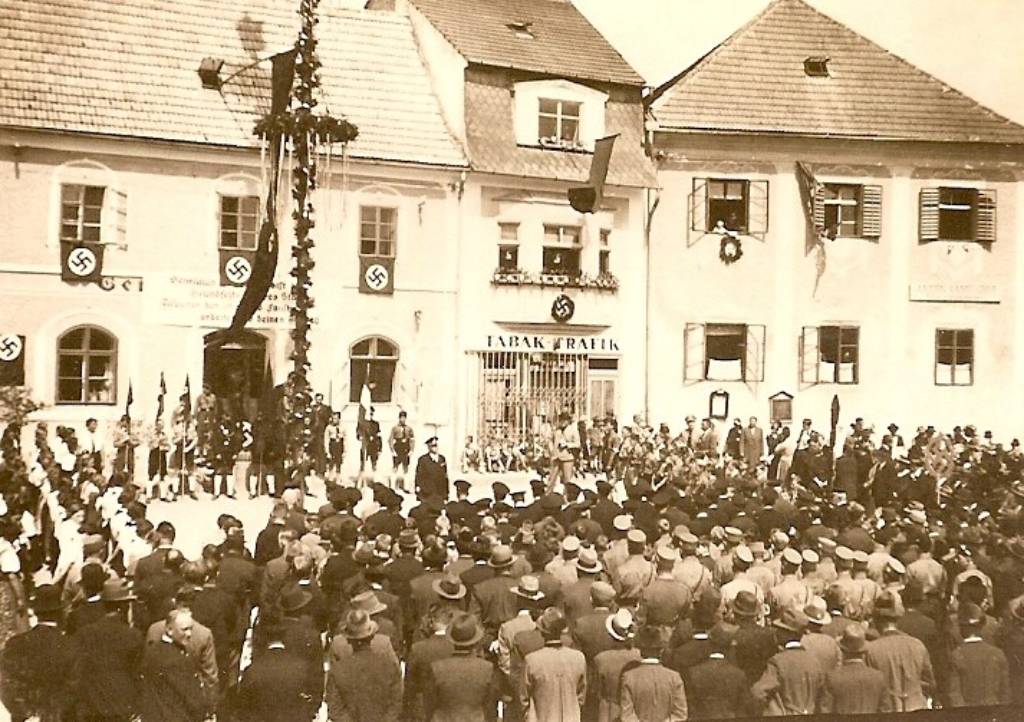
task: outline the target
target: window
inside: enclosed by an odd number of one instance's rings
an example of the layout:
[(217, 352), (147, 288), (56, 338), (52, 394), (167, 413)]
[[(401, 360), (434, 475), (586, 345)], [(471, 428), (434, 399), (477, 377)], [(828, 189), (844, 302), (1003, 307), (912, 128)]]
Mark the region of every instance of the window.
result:
[(937, 329), (935, 339), (935, 384), (943, 386), (973, 385), (974, 334), (972, 329)]
[(734, 324), (706, 324), (688, 323), (685, 328), (684, 348), (684, 381), (734, 381), (757, 382), (764, 379), (764, 357), (766, 330), (763, 325)]
[(995, 191), (972, 188), (942, 187), (921, 189), (920, 197), (919, 218), (920, 223), (919, 236), (921, 241), (972, 241), (985, 243), (996, 241), (996, 198)]
[(598, 269), (599, 275), (610, 274), (610, 230), (606, 229), (601, 229), (600, 234), (600, 247), (598, 259)]
[(717, 228), (761, 238), (767, 233), (768, 221), (768, 182), (739, 179), (722, 179), (694, 178), (690, 204), (691, 230), (704, 233), (714, 232)]
[(617, 398), (616, 391), (618, 368), (618, 360), (613, 358), (591, 357), (588, 360), (588, 383), (589, 387), (588, 402), (588, 414), (591, 419), (601, 419), (617, 416)]
[(543, 267), (543, 273), (576, 276), (580, 275), (581, 241), (581, 229), (577, 226), (566, 226), (544, 225), (544, 244), (542, 261)]
[(102, 215), (106, 188), (98, 186), (74, 185), (62, 185), (61, 190), (61, 223), (60, 240), (77, 243), (88, 242), (100, 243), (102, 239)]
[(72, 329), (59, 338), (57, 350), (57, 390), (56, 399), (58, 404), (113, 404), (116, 400), (116, 374), (117, 342), (112, 335), (96, 327), (85, 326)]
[(395, 253), (396, 227), (397, 223), (397, 210), (393, 208), (372, 206), (362, 206), (360, 216), (360, 254), (366, 256), (394, 257)]
[(358, 403), (364, 384), (369, 386), (372, 403), (388, 403), (392, 402), (395, 372), (399, 356), (397, 345), (381, 337), (370, 337), (355, 343), (350, 349), (350, 402)]
[(833, 237), (855, 237), (859, 235), (859, 208), (860, 186), (854, 185), (826, 184), (824, 191), (824, 226)]
[(538, 138), (541, 144), (549, 144), (559, 146), (574, 146), (579, 144), (579, 133), (581, 102), (539, 98)]
[(221, 249), (242, 250), (256, 250), (257, 245), (260, 209), (260, 200), (258, 196), (233, 196), (221, 195), (220, 200), (220, 245)]
[(851, 326), (804, 327), (801, 339), (801, 381), (806, 383), (859, 384), (859, 328)]
[(812, 77), (830, 77), (828, 63), (831, 58), (819, 56), (813, 56), (804, 59), (804, 71), (807, 76)]
[(499, 223), (501, 241), (499, 247), (499, 269), (503, 271), (513, 271), (518, 270), (518, 223)]

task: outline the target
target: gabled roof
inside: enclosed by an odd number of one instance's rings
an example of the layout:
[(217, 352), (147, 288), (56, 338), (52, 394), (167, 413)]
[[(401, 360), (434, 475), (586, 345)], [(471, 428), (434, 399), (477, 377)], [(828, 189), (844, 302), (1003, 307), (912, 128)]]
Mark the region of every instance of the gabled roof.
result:
[[(512, 68), (557, 76), (635, 86), (644, 86), (644, 80), (568, 0), (409, 0), (469, 63)], [(511, 25), (523, 23), (533, 38), (518, 37)]]
[[(799, 0), (777, 0), (702, 59), (656, 91), (651, 109), (661, 129), (716, 132), (747, 132), (951, 142), (1024, 143), (1024, 128), (1005, 118)], [(826, 57), (830, 77), (808, 77), (803, 66), (808, 57)]]
[[(244, 147), (254, 147), (253, 121), (269, 109), (270, 60), (246, 67), (294, 45), (299, 21), (294, 0), (264, 0), (258, 3), (239, 3), (226, 0), (18, 0), (0, 5), (0, 126)], [(359, 137), (348, 149), (353, 157), (425, 164), (466, 166), (465, 153), (447, 129), (407, 18), (393, 14), (325, 9), (320, 14), (318, 33), (323, 89), (321, 108), (346, 117), (359, 126)], [(205, 56), (226, 60), (220, 78), (238, 73), (219, 90), (203, 89), (196, 70)]]

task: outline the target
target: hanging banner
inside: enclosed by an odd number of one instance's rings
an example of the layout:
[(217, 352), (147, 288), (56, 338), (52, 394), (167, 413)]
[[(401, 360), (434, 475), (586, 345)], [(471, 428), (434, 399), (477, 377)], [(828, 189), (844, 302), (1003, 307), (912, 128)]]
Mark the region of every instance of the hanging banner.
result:
[(394, 294), (394, 258), (377, 256), (360, 256), (360, 270), (359, 289), (360, 293), (379, 294)]
[(22, 386), (25, 382), (24, 365), (25, 353), (25, 336), (21, 335), (0, 333), (0, 387), (7, 386)]
[(96, 243), (80, 243), (61, 241), (61, 278), (67, 282), (88, 282), (99, 283), (102, 275), (102, 266), (104, 245)]
[(219, 271), (220, 285), (242, 287), (247, 284), (252, 275), (255, 259), (255, 251), (232, 249), (219, 249)]
[[(148, 323), (163, 325), (190, 326), (217, 328), (228, 328), (243, 292), (240, 286), (222, 286), (217, 279), (183, 274), (166, 274), (154, 273), (147, 275), (145, 286), (142, 294), (144, 317)], [(287, 282), (279, 282), (274, 284), (252, 318), (251, 328), (278, 329), (288, 329), (292, 327), (290, 309), (293, 302), (291, 290)]]

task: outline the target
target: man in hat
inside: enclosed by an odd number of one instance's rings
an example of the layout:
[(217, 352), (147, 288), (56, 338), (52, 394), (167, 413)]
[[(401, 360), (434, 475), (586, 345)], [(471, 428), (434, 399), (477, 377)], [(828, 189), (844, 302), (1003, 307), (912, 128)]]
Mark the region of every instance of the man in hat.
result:
[(434, 661), (430, 667), (428, 692), (425, 696), (426, 718), (433, 720), (464, 720), (468, 722), (486, 722), (497, 719), (497, 707), (500, 691), (500, 678), (494, 666), (473, 653), (485, 635), (476, 618), (470, 614), (458, 614), (447, 627), (447, 636), (454, 649), (451, 656)]
[(450, 573), (446, 573), (431, 583), (432, 590), (437, 598), (437, 603), (452, 610), (453, 613), (457, 611), (465, 611), (468, 607), (468, 589), (460, 578)]
[(689, 668), (684, 682), (690, 719), (727, 719), (753, 715), (756, 709), (745, 674), (731, 661), (734, 636), (737, 627), (727, 624), (718, 624), (708, 632), (710, 653), (705, 660)]
[(902, 608), (895, 595), (885, 591), (876, 601), (873, 612), (875, 625), (880, 637), (866, 644), (865, 659), (868, 666), (878, 670), (885, 676), (890, 695), (890, 708), (899, 712), (920, 710), (927, 708), (927, 699), (935, 688), (935, 681), (931, 661), (927, 650), (921, 641), (898, 630), (898, 620), (902, 615)]
[(407, 412), (403, 410), (399, 412), (397, 424), (391, 430), (389, 436), (389, 445), (392, 455), (394, 474), (403, 476), (408, 475), (411, 452), (414, 446), (414, 433), (412, 427), (407, 424)]
[[(329, 718), (333, 720), (371, 720), (383, 722), (397, 722), (401, 714), (403, 694), (403, 685), (398, 659), (390, 644), (377, 642), (378, 623), (363, 609), (352, 609), (347, 614), (342, 632), (332, 644), (327, 682), (326, 698)], [(337, 644), (342, 637), (345, 644)]]
[(867, 666), (864, 660), (866, 645), (864, 627), (858, 624), (847, 626), (839, 641), (843, 662), (841, 666), (827, 672), (820, 708), (820, 713), (838, 715), (883, 713), (892, 711), (890, 706), (892, 699), (887, 687), (884, 674)]
[(949, 680), (949, 704), (954, 707), (996, 706), (1009, 704), (1011, 699), (1008, 662), (1002, 650), (982, 639), (980, 632), (985, 624), (985, 615), (981, 607), (976, 604), (968, 602), (962, 605), (958, 611), (960, 632), (963, 640), (952, 653)]
[(427, 452), (418, 459), (415, 476), (415, 486), (418, 498), (423, 499), (431, 495), (443, 502), (448, 499), (449, 491), (448, 487), (449, 481), (446, 460), (438, 451), (438, 436), (432, 436), (427, 441)]
[(611, 647), (613, 640), (608, 635), (606, 622), (613, 609), (615, 598), (615, 589), (609, 584), (599, 580), (590, 587), (591, 604), (592, 610), (582, 615), (573, 622), (567, 613), (567, 621), (571, 623), (572, 636), (575, 646), (582, 651), (589, 665), (600, 652)]
[(591, 519), (600, 525), (604, 534), (610, 538), (614, 535), (614, 519), (622, 513), (621, 507), (612, 500), (613, 485), (605, 479), (599, 478), (596, 483), (597, 498), (590, 512)]
[(191, 612), (185, 609), (178, 608), (170, 611), (167, 616), (164, 631), (158, 640), (146, 645), (140, 668), (141, 686), (139, 709), (141, 718), (148, 721), (187, 722), (204, 720), (209, 711), (208, 697), (204, 692), (197, 663), (186, 650), (191, 635), (193, 622)]
[(403, 501), (400, 495), (390, 488), (381, 484), (374, 487), (374, 500), (380, 505), (380, 509), (366, 518), (364, 527), (367, 536), (375, 537), (381, 534), (387, 534), (394, 538), (398, 536), (405, 527), (405, 521), (399, 512)]
[(37, 626), (8, 640), (0, 656), (0, 699), (14, 721), (21, 722), (36, 715), (42, 722), (59, 722), (70, 714), (70, 698), (68, 685), (72, 662), (72, 653), (68, 641), (59, 631), (66, 607), (62, 604), (60, 588), (52, 585), (43, 585), (38, 587), (30, 601), (30, 606), (37, 619)]
[(689, 615), (692, 599), (689, 589), (676, 581), (673, 571), (679, 559), (677, 550), (668, 544), (658, 547), (655, 553), (656, 573), (655, 577), (645, 588), (642, 593), (640, 610), (648, 625), (659, 629), (663, 637), (663, 642), (667, 645), (677, 622)]
[(783, 550), (780, 562), (780, 568), (782, 576), (782, 581), (770, 589), (767, 595), (768, 602), (771, 608), (773, 616), (777, 617), (785, 607), (795, 606), (802, 608), (811, 601), (812, 594), (806, 583), (797, 576), (803, 562), (802, 554), (792, 547), (787, 547)]
[(517, 615), (500, 626), (494, 645), (498, 668), (504, 676), (504, 688), (511, 691), (511, 697), (506, 714), (513, 720), (522, 720), (524, 712), (521, 703), (523, 656), (515, 653), (515, 641), (521, 632), (528, 632), (536, 630), (536, 620), (543, 610), (546, 600), (538, 579), (532, 575), (524, 575), (512, 592), (516, 597)]
[(593, 686), (591, 698), (596, 698), (596, 719), (600, 722), (614, 722), (620, 718), (620, 682), (622, 670), (628, 663), (640, 661), (640, 653), (632, 644), (635, 631), (635, 621), (630, 611), (623, 609), (606, 616), (605, 625), (607, 633), (611, 640), (611, 646), (596, 655), (588, 668), (589, 673), (588, 690)]
[(546, 565), (545, 570), (552, 574), (563, 588), (570, 586), (578, 580), (577, 569), (577, 558), (580, 551), (580, 539), (572, 535), (568, 535), (563, 538), (560, 547), (559, 554)]
[(604, 578), (602, 565), (596, 550), (591, 547), (585, 547), (580, 550), (575, 562), (578, 578), (572, 583), (562, 587), (562, 605), (571, 626), (583, 615), (593, 611), (591, 590), (594, 583)]
[(402, 621), (404, 629), (402, 631), (406, 643), (411, 643), (410, 637), (416, 623), (413, 606), (410, 601), (412, 580), (423, 574), (425, 570), (422, 562), (417, 556), (420, 546), (420, 540), (416, 530), (407, 528), (401, 530), (398, 537), (399, 556), (385, 565), (384, 572), (389, 583), (389, 588), (399, 599), (405, 617)]
[(762, 608), (764, 604), (764, 593), (761, 587), (749, 576), (748, 571), (753, 563), (753, 554), (746, 545), (739, 545), (733, 552), (733, 573), (731, 581), (723, 585), (720, 590), (723, 602), (727, 607), (735, 597), (740, 591), (749, 591), (754, 594)]
[(824, 683), (824, 673), (817, 659), (803, 647), (800, 641), (808, 624), (807, 616), (800, 610), (790, 607), (785, 609), (773, 624), (782, 650), (773, 656), (768, 662), (765, 672), (752, 688), (752, 693), (760, 704), (766, 707), (765, 714), (770, 716), (789, 715), (804, 715), (816, 713)]
[(470, 526), (474, 532), (479, 532), (479, 520), (476, 516), (476, 511), (473, 505), (468, 499), (471, 486), (467, 480), (459, 479), (452, 484), (454, 488), (456, 499), (445, 505), (446, 514), (453, 523), (462, 526)]
[(627, 576), (632, 575), (639, 579), (643, 588), (654, 578), (655, 572), (654, 565), (646, 559), (645, 554), (647, 547), (647, 536), (641, 529), (630, 529), (626, 535), (628, 556), (625, 561), (613, 568), (609, 564), (609, 571), (617, 587), (621, 586), (621, 580)]
[(581, 718), (581, 709), (586, 701), (587, 679), (586, 661), (582, 652), (564, 646), (563, 635), (568, 627), (563, 613), (557, 607), (548, 607), (537, 621), (537, 628), (544, 640), (544, 647), (526, 655), (523, 673), (524, 683), (520, 699), (522, 705), (526, 710), (527, 722), (578, 722)]
[(638, 722), (642, 720), (664, 720), (670, 722), (681, 722), (687, 719), (687, 701), (683, 680), (677, 672), (662, 665), (661, 657), (664, 647), (659, 630), (649, 627), (643, 627), (636, 633), (635, 644), (639, 651), (641, 659), (625, 665), (621, 674), (620, 699), (620, 719), (624, 722)]
[(80, 583), (83, 599), (72, 608), (66, 619), (65, 628), (66, 633), (70, 636), (85, 625), (102, 618), (105, 614), (105, 609), (101, 597), (103, 587), (109, 576), (107, 572), (100, 564), (90, 563), (82, 567)]
[(680, 558), (673, 569), (673, 575), (676, 580), (684, 585), (690, 591), (691, 599), (698, 599), (713, 583), (713, 575), (710, 569), (701, 562), (697, 555), (697, 550), (699, 543), (699, 538), (686, 527), (681, 525), (673, 528), (673, 543), (679, 552)]
[(801, 644), (817, 659), (822, 670), (827, 672), (838, 667), (841, 661), (841, 653), (837, 640), (832, 636), (825, 633), (825, 629), (830, 625), (832, 620), (826, 604), (823, 598), (814, 598), (803, 607), (803, 611), (808, 619), (808, 625), (801, 639)]
[(267, 719), (282, 722), (311, 722), (318, 711), (308, 691), (308, 669), (305, 660), (287, 649), (276, 625), (268, 625), (264, 632), (263, 639), (266, 644), (265, 648), (254, 650), (253, 661), (246, 669), (237, 688), (232, 705), (238, 719), (247, 720)]
[(135, 598), (128, 583), (123, 580), (109, 580), (105, 585), (101, 596), (106, 612), (105, 617), (80, 628), (70, 640), (72, 655), (72, 668), (71, 683), (74, 712), (78, 719), (129, 719), (136, 714), (140, 690), (137, 672), (144, 646), (143, 634), (127, 624), (129, 605)]
[(417, 722), (431, 719), (425, 712), (431, 678), (430, 668), (433, 662), (450, 657), (454, 648), (446, 633), (450, 622), (461, 613), (453, 608), (442, 604), (435, 604), (426, 613), (423, 621), (428, 636), (415, 642), (411, 647), (405, 663), (403, 719)]
[(511, 548), (504, 545), (496, 545), (491, 551), (488, 566), (494, 570), (494, 576), (475, 585), (471, 591), (470, 609), (482, 622), (489, 641), (494, 640), (501, 625), (514, 617), (517, 612), (516, 598), (512, 591), (518, 582), (511, 576), (510, 572), (514, 559)]

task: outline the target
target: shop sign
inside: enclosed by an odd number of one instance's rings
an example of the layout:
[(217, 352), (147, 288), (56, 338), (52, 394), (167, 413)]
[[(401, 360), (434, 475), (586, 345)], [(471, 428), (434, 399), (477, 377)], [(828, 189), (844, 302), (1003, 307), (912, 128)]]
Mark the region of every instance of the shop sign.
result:
[[(145, 314), (148, 324), (225, 328), (229, 326), (245, 287), (221, 286), (218, 278), (178, 274), (147, 275), (143, 294)], [(272, 286), (266, 299), (254, 315), (248, 327), (271, 329), (291, 329), (290, 306), (291, 291), (288, 283), (278, 282)]]
[(910, 301), (941, 302), (990, 303), (1000, 303), (1000, 288), (998, 284), (984, 283), (940, 283), (913, 283), (909, 286)]
[(620, 353), (620, 348), (615, 339), (596, 336), (571, 336), (524, 334), (498, 334), (486, 336), (486, 351), (529, 351), (575, 354), (606, 353)]

